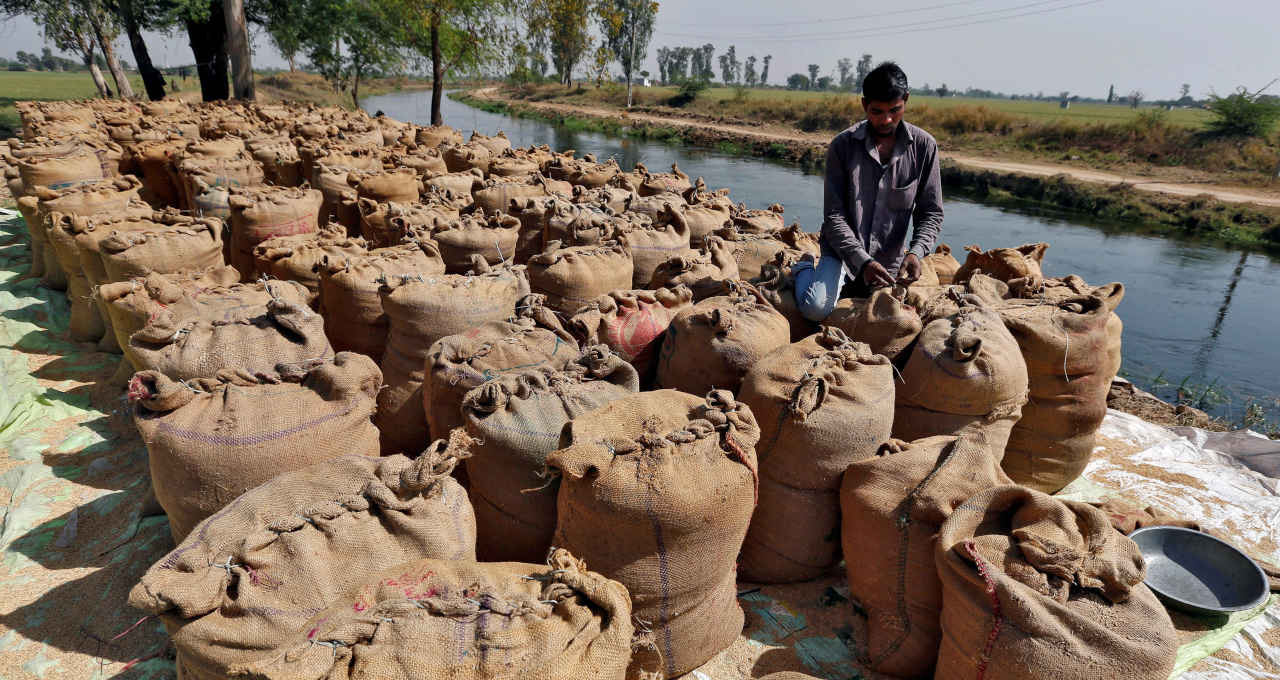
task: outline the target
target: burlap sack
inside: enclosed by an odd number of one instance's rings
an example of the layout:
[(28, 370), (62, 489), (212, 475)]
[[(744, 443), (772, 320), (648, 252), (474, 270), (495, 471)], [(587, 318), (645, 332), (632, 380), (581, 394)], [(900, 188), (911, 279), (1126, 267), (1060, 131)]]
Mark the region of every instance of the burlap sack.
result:
[(845, 298), (840, 300), (832, 312), (822, 323), (841, 328), (852, 340), (868, 343), (874, 352), (896, 359), (909, 349), (923, 328), (922, 320), (916, 306), (916, 300), (902, 285), (875, 289), (868, 298)]
[(466, 172), (476, 170), (487, 176), (489, 165), (492, 159), (492, 152), (483, 145), (471, 143), (442, 147), (441, 151), (450, 173)]
[(500, 130), (493, 136), (486, 136), (474, 130), (468, 142), (470, 144), (477, 144), (489, 150), (494, 157), (499, 156), (512, 148), (512, 144), (504, 132)]
[(325, 320), (325, 330), (335, 351), (354, 351), (379, 360), (385, 351), (388, 323), (379, 293), (381, 281), (401, 276), (436, 276), (444, 273), (444, 266), (434, 242), (421, 241), (392, 247), (370, 250), (367, 254), (351, 257), (323, 258), (319, 266), (321, 277), (320, 308)]
[(643, 385), (650, 385), (655, 377), (662, 341), (671, 322), (678, 313), (693, 306), (692, 293), (686, 286), (678, 285), (672, 288), (664, 288), (654, 291), (645, 290), (615, 291), (597, 298), (581, 308), (568, 322), (568, 326), (584, 346), (603, 344), (634, 366)]
[(1164, 608), (1143, 581), (1146, 565), (1135, 543), (1112, 528), (1105, 513), (1084, 503), (1058, 500), (1025, 487), (1002, 486), (978, 494), (956, 508), (939, 530), (935, 554), (937, 571), (942, 583), (941, 645), (935, 677), (941, 680), (976, 677), (1075, 680), (1110, 677), (1138, 680), (1165, 680), (1172, 673), (1178, 646), (1176, 632)]
[[(323, 198), (319, 222), (326, 223), (332, 218), (338, 216), (338, 205), (345, 199), (354, 200), (358, 195), (349, 182), (350, 173), (357, 170), (380, 171), (382, 167), (380, 157), (367, 149), (350, 149), (343, 153), (335, 153), (318, 159), (310, 177), (311, 187), (321, 192)], [(359, 225), (343, 223), (350, 229), (356, 229)]]
[(567, 181), (574, 185), (590, 188), (602, 187), (609, 183), (613, 178), (621, 173), (621, 169), (613, 158), (603, 163), (597, 163), (595, 156), (586, 153), (581, 160), (562, 157), (554, 158), (547, 168), (547, 174), (553, 179)]
[(1119, 344), (1107, 333), (1112, 313), (1123, 297), (1123, 285), (1115, 284), (1104, 288), (1106, 295), (1084, 295), (1069, 297), (1056, 303), (1028, 300), (1008, 300), (998, 311), (1020, 347), (1029, 375), (1029, 399), (1011, 433), (1004, 461), (1005, 470), (1015, 482), (1048, 493), (1055, 492), (1080, 476), (1092, 456), (1095, 434), (1106, 413), (1106, 397), (1119, 364)]
[(320, 223), (319, 216), (323, 200), (320, 192), (315, 189), (284, 187), (233, 188), (229, 199), (230, 221), (230, 263), (240, 270), (245, 280), (251, 280), (255, 273), (254, 248), (271, 238), (318, 232)]
[(732, 221), (729, 208), (725, 206), (716, 204), (691, 204), (673, 211), (671, 219), (676, 222), (681, 223), (689, 233), (691, 248), (701, 248), (706, 238), (721, 229), (731, 225)]
[(130, 151), (136, 165), (142, 171), (142, 179), (146, 189), (145, 199), (157, 208), (170, 207), (180, 207), (182, 195), (179, 180), (171, 164), (183, 151), (190, 140), (178, 137), (138, 142), (133, 145)]
[(996, 458), (1003, 458), (1010, 432), (1019, 418), (1028, 393), (1027, 368), (1016, 341), (1006, 328), (999, 314), (971, 296), (962, 301), (960, 311), (952, 317), (933, 321), (922, 331), (901, 373), (901, 381), (897, 389), (892, 432), (895, 438), (910, 441), (930, 436), (959, 434), (965, 428), (982, 428)]
[(491, 380), (468, 392), (460, 407), (467, 433), (475, 440), (467, 466), (469, 496), (477, 517), (477, 558), (483, 561), (532, 561), (547, 556), (555, 532), (558, 483), (546, 475), (546, 456), (559, 448), (561, 433), (565, 425), (579, 416), (639, 390), (639, 379), (633, 367), (601, 345), (585, 350), (580, 358), (558, 371), (546, 367), (523, 369)]
[(569, 199), (575, 203), (605, 206), (616, 213), (622, 213), (626, 210), (630, 202), (637, 197), (635, 193), (628, 189), (612, 186), (606, 186), (594, 188), (589, 188), (578, 185), (573, 185)]
[(463, 140), (461, 133), (452, 127), (444, 125), (434, 125), (430, 126), (419, 126), (414, 129), (416, 145), (434, 149), (444, 143), (462, 144)]
[(447, 166), (440, 151), (434, 148), (420, 148), (398, 151), (389, 150), (385, 156), (386, 162), (393, 167), (402, 168), (411, 168), (420, 179), (426, 179), (448, 173)]
[(384, 454), (420, 450), (430, 441), (422, 391), (427, 356), (433, 344), (443, 337), (460, 333), (490, 321), (503, 320), (514, 315), (520, 287), (517, 274), (506, 267), (482, 274), (418, 276), (388, 276), (378, 291), (389, 322), (386, 347), (380, 361), (386, 386), (378, 395), (378, 410), (374, 421), (381, 433)]
[(307, 621), (321, 611), (338, 604), (351, 611), (351, 601), (368, 582), (391, 565), (427, 558), (474, 561), (475, 524), (465, 493), (449, 475), (462, 452), (439, 441), (415, 459), (398, 456), (386, 458), (347, 452), (285, 472), (246, 492), (200, 524), (174, 551), (149, 569), (130, 594), (130, 605), (162, 618), (178, 650), (185, 678), (224, 678), (248, 665), (276, 660), (288, 649), (294, 635), (305, 636), (312, 627)]
[(399, 168), (392, 170), (357, 171), (350, 173), (347, 180), (349, 184), (355, 188), (358, 196), (378, 202), (388, 202), (409, 203), (418, 201), (422, 186), (415, 171), (410, 168)]
[(643, 223), (635, 224), (619, 233), (618, 239), (630, 255), (633, 262), (633, 272), (632, 287), (643, 288), (649, 285), (658, 266), (675, 256), (697, 254), (690, 249), (690, 234), (685, 223), (675, 220), (668, 220), (665, 224)]
[(1041, 265), (1045, 252), (1049, 246), (1047, 243), (1024, 244), (1017, 248), (998, 248), (983, 252), (977, 245), (965, 246), (968, 255), (964, 263), (954, 274), (953, 283), (963, 283), (973, 274), (979, 271), (1003, 282), (1010, 283), (1018, 279), (1024, 279), (1033, 287), (1038, 287), (1039, 282), (1043, 280)]
[(871, 353), (867, 345), (850, 341), (839, 329), (828, 327), (821, 332), (764, 356), (747, 374), (738, 393), (739, 401), (749, 406), (760, 425), (761, 439), (757, 447), (760, 476), (760, 497), (738, 560), (740, 578), (751, 582), (784, 584), (820, 577), (839, 562), (841, 517), (838, 495), (843, 474), (851, 463), (873, 457), (889, 436), (893, 419), (894, 369), (887, 358)]
[(739, 637), (745, 619), (736, 599), (736, 558), (752, 515), (757, 487), (755, 446), (761, 433), (749, 408), (724, 389), (700, 398), (668, 389), (626, 396), (574, 419), (562, 437), (562, 448), (547, 457), (548, 468), (561, 475), (554, 544), (584, 558), (603, 574), (624, 584), (632, 595), (635, 617), (651, 624), (667, 678), (675, 677), (700, 666)]
[(516, 563), (493, 564), (424, 560), (401, 565), (382, 574), (352, 598), (318, 614), (288, 640), (283, 654), (240, 670), (264, 679), (374, 677), (387, 680), (514, 678), (611, 680), (625, 677), (633, 646), (632, 606), (625, 587), (596, 573), (564, 550), (555, 551), (544, 566)]
[(545, 182), (541, 176), (535, 175), (526, 177), (496, 179), (492, 177), (474, 189), (473, 194), (477, 212), (489, 215), (507, 211), (513, 200), (519, 201), (543, 198), (549, 195)]
[(631, 289), (633, 267), (630, 256), (623, 247), (615, 242), (593, 246), (578, 246), (562, 248), (560, 241), (551, 241), (543, 251), (528, 261), (528, 274), (530, 286), (534, 292), (546, 295), (548, 306), (560, 313), (570, 315), (599, 296), (617, 290)]
[(557, 197), (545, 201), (545, 212), (542, 222), (542, 243), (560, 240), (564, 246), (593, 245), (612, 240), (616, 240), (621, 232), (636, 226), (652, 228), (652, 221), (642, 216), (627, 213), (620, 215), (615, 214), (606, 205), (596, 204), (572, 203)]
[(951, 247), (946, 244), (938, 244), (933, 253), (923, 258), (922, 263), (930, 264), (936, 275), (940, 285), (950, 285), (955, 282), (957, 273), (961, 265), (952, 255)]
[(841, 535), (851, 599), (854, 605), (852, 649), (861, 662), (875, 671), (898, 677), (931, 678), (941, 638), (940, 621), (942, 606), (941, 584), (933, 562), (937, 530), (955, 508), (972, 496), (1010, 482), (980, 430), (961, 435), (923, 438), (909, 443), (898, 440), (889, 441), (875, 457), (852, 464), (845, 473), (840, 491)]
[(795, 281), (792, 269), (798, 260), (794, 255), (794, 251), (785, 250), (778, 253), (774, 261), (762, 266), (760, 275), (750, 281), (773, 307), (787, 319), (791, 332), (791, 338), (794, 343), (818, 331), (818, 325), (805, 317), (801, 312), (795, 296)]
[(350, 453), (377, 456), (377, 431), (369, 420), (382, 376), (371, 359), (343, 352), (328, 361), (292, 366), (254, 376), (229, 370), (214, 378), (179, 383), (155, 371), (140, 372), (130, 381), (129, 396), (137, 404), (134, 420), (148, 449), (152, 481), (156, 496), (168, 515), (175, 541), (181, 541), (201, 520), (217, 512), (241, 494), (281, 473)]
[(250, 152), (253, 158), (261, 164), (266, 182), (275, 186), (294, 187), (299, 186), (303, 180), (301, 160), (296, 147), (286, 139), (274, 143), (251, 145)]
[(739, 204), (733, 211), (732, 218), (735, 231), (744, 234), (766, 235), (783, 230), (786, 221), (783, 216), (784, 208), (779, 204), (772, 204), (767, 209), (759, 210), (746, 209), (744, 205)]
[(450, 191), (458, 195), (472, 196), (475, 189), (483, 186), (484, 178), (483, 172), (478, 170), (467, 170), (439, 175), (424, 180), (424, 187)]
[(233, 187), (259, 187), (264, 184), (265, 175), (260, 164), (247, 154), (229, 158), (190, 159), (183, 160), (177, 167), (185, 208), (197, 216), (214, 217), (227, 221), (231, 215), (229, 200)]
[(512, 372), (532, 369), (561, 370), (579, 358), (579, 344), (559, 323), (552, 312), (544, 307), (542, 296), (534, 295), (520, 299), (516, 317), (501, 321), (488, 322), (462, 332), (439, 339), (429, 349), (424, 367), (425, 373), (422, 393), (429, 431), (447, 433), (464, 425), (461, 406), (466, 394), (484, 383)]
[[(50, 259), (56, 265), (56, 255), (53, 255), (52, 246), (47, 245), (46, 228), (39, 216), (38, 199), (33, 196), (24, 196), (19, 193), (13, 195), (30, 237), (31, 264), (28, 269), (27, 276), (31, 278), (40, 278), (46, 275), (46, 258)], [(62, 290), (67, 288), (66, 274), (58, 265), (58, 274), (61, 278)]]
[(447, 273), (460, 274), (471, 268), (473, 256), (479, 256), (492, 265), (512, 262), (517, 246), (521, 224), (520, 219), (507, 215), (496, 214), (486, 217), (465, 215), (455, 219), (436, 219), (430, 230), (430, 237), (438, 243)]
[(23, 157), (11, 156), (9, 162), (17, 168), (27, 194), (34, 194), (36, 187), (42, 186), (55, 191), (92, 183), (105, 179), (99, 159), (93, 149), (83, 144), (75, 144), (61, 148), (56, 152), (33, 154)]
[(692, 188), (689, 176), (678, 168), (677, 164), (673, 163), (671, 167), (672, 173), (652, 173), (644, 169), (642, 178), (637, 187), (637, 191), (640, 196), (649, 196), (664, 193), (682, 193)]
[(319, 266), (328, 258), (335, 261), (350, 258), (358, 258), (368, 252), (364, 238), (350, 237), (340, 225), (330, 224), (315, 233), (276, 237), (263, 241), (254, 248), (255, 275), (300, 283), (308, 289), (308, 301), (314, 308), (318, 302), (320, 279)]
[[(104, 324), (104, 334), (98, 350), (116, 353), (120, 352), (105, 305), (96, 293), (101, 285), (110, 282), (101, 251), (101, 242), (110, 235), (124, 231), (153, 228), (154, 224), (145, 220), (153, 215), (151, 207), (139, 199), (131, 192), (126, 192), (127, 196), (111, 196), (109, 190), (96, 197), (107, 199), (96, 206), (83, 202), (79, 207), (86, 210), (101, 208), (98, 212), (69, 216), (56, 212), (51, 212), (46, 222), (50, 243), (64, 264), (63, 269), (68, 272), (68, 299), (72, 308), (73, 325), (78, 312), (82, 315), (90, 313), (75, 307), (88, 304), (96, 305), (98, 316)], [(112, 220), (110, 228), (99, 228), (99, 223), (108, 219)], [(137, 221), (120, 221), (127, 217), (144, 218)]]
[(130, 358), (136, 370), (155, 370), (175, 380), (215, 377), (222, 370), (239, 370), (252, 375), (270, 371), (278, 365), (297, 365), (330, 358), (334, 353), (324, 333), (323, 318), (307, 305), (307, 290), (300, 283), (282, 281), (269, 281), (252, 284), (240, 284), (206, 293), (203, 297), (217, 296), (238, 300), (238, 305), (223, 304), (221, 309), (195, 305), (193, 310), (163, 309), (129, 337)]
[[(1124, 285), (1117, 282), (1093, 287), (1076, 274), (1060, 278), (1044, 279), (1041, 286), (1035, 290), (1022, 286), (1011, 286), (1008, 296), (1013, 297), (1057, 302), (1083, 294), (1097, 296), (1109, 301), (1109, 305), (1115, 308), (1124, 297)], [(1113, 311), (1108, 318), (1106, 327), (1108, 364), (1105, 373), (1114, 377), (1120, 369), (1122, 344), (1123, 324), (1119, 316)]]
[[(69, 309), (68, 337), (75, 342), (97, 342), (102, 339), (105, 332), (104, 320), (93, 298), (93, 287), (89, 283), (80, 259), (80, 251), (76, 243), (76, 223), (85, 219), (57, 213), (38, 218), (36, 223), (43, 232), (47, 241), (45, 250), (56, 258), (56, 270), (61, 276), (66, 292)], [(23, 197), (19, 199), (19, 207), (28, 202), (35, 203), (34, 197)], [(47, 266), (44, 270), (47, 275), (55, 269)]]
[[(118, 346), (131, 366), (139, 366), (129, 345), (130, 337), (166, 309), (173, 310), (175, 315), (186, 316), (202, 315), (216, 318), (228, 316), (233, 308), (239, 305), (239, 299), (220, 295), (216, 292), (239, 282), (239, 272), (228, 265), (203, 270), (165, 274), (153, 274), (123, 282), (106, 283), (97, 289), (96, 299), (101, 302)], [(202, 307), (218, 308), (222, 313), (202, 311)]]
[(489, 170), (492, 177), (501, 177), (522, 178), (537, 174), (540, 168), (537, 160), (530, 156), (508, 149), (491, 161)]
[(745, 375), (761, 358), (790, 342), (790, 331), (785, 318), (773, 308), (753, 286), (744, 282), (736, 282), (730, 286), (727, 294), (706, 299), (679, 313), (672, 321), (664, 338), (658, 362), (656, 384), (666, 388), (678, 389), (690, 394), (704, 394), (713, 389), (738, 390)]
[(366, 240), (375, 248), (388, 247), (400, 244), (408, 237), (415, 236), (413, 232), (422, 230), (429, 234), (437, 220), (452, 222), (459, 219), (459, 211), (455, 206), (443, 201), (404, 203), (386, 202), (380, 203), (368, 198), (360, 198), (357, 203), (360, 214), (360, 230)]
[(671, 208), (677, 211), (683, 210), (686, 204), (682, 196), (676, 193), (664, 193), (651, 196), (634, 198), (627, 204), (627, 213), (641, 215), (648, 218), (652, 221), (657, 222), (663, 221)]
[(99, 248), (106, 272), (106, 281), (113, 282), (124, 281), (152, 273), (169, 273), (198, 270), (224, 265), (221, 222), (211, 218), (194, 218), (167, 211), (156, 211), (149, 217), (124, 217), (95, 222), (96, 228), (108, 232), (109, 236), (100, 242)]
[(719, 294), (723, 291), (725, 282), (739, 280), (740, 273), (731, 251), (721, 238), (709, 235), (705, 240), (702, 251), (694, 255), (678, 255), (657, 266), (648, 287), (652, 289), (669, 288), (680, 285), (686, 286), (692, 291), (695, 303)]

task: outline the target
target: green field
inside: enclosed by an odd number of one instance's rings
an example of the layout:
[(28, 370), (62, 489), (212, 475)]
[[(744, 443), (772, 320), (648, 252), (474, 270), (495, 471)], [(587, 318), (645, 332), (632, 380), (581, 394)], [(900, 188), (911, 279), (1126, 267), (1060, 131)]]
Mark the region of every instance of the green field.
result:
[[(0, 139), (16, 134), (21, 125), (13, 104), (18, 101), (35, 100), (49, 101), (97, 97), (98, 93), (90, 74), (85, 72), (0, 71)], [(130, 80), (136, 94), (144, 91), (140, 77), (131, 72)], [(109, 74), (104, 72), (108, 85), (114, 90), (114, 84)]]

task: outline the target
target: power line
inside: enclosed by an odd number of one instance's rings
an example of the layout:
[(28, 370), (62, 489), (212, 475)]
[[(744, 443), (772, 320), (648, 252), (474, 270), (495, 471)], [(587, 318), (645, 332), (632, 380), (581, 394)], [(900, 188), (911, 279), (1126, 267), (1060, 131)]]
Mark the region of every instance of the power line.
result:
[[(822, 41), (854, 38), (883, 37), (902, 32), (919, 32), (998, 22), (1010, 19), (1059, 11), (1099, 3), (1104, 0), (1092, 0), (986, 19), (939, 26), (920, 28), (929, 24), (968, 19), (973, 17), (994, 14), (1054, 3), (1062, 0), (1039, 0), (1039, 1), (1013, 7), (945, 18), (874, 27), (859, 31), (832, 33), (795, 34), (784, 36), (715, 36), (708, 34), (686, 34), (655, 31), (656, 33), (670, 37), (680, 37), (702, 39), (767, 42), (782, 42), (800, 39)], [(906, 31), (900, 29), (911, 29)]]
[[(963, 5), (974, 4), (982, 0), (961, 0), (950, 2), (922, 7), (869, 14), (821, 19), (798, 21), (781, 21), (738, 23), (717, 23), (718, 26), (733, 27), (766, 28), (772, 27), (823, 24), (827, 24), (897, 15), (914, 13)], [(699, 27), (706, 26), (705, 22), (692, 23), (678, 22), (673, 22), (667, 25)]]

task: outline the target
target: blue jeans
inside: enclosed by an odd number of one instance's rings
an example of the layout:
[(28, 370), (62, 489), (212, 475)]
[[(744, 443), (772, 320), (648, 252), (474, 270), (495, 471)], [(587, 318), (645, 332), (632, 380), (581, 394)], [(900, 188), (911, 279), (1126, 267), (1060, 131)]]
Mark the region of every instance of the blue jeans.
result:
[(846, 282), (852, 279), (841, 258), (824, 247), (816, 267), (808, 261), (800, 261), (792, 267), (797, 305), (802, 316), (813, 322), (822, 322), (834, 309)]

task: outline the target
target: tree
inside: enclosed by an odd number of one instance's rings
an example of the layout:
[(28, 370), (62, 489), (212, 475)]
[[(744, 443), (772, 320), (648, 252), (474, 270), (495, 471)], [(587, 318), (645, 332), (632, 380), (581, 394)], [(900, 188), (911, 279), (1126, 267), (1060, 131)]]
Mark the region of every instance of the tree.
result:
[(400, 66), (403, 59), (400, 48), (408, 38), (410, 16), (405, 13), (407, 4), (388, 0), (307, 0), (304, 44), (310, 63), (339, 91), (350, 90), (353, 103), (358, 107), (360, 82), (368, 75)]
[(392, 36), (400, 36), (400, 40), (389, 41), (412, 49), (429, 60), (432, 66), (431, 122), (434, 126), (443, 124), (441, 109), (445, 79), (454, 68), (478, 68), (499, 61), (512, 40), (505, 17), (514, 6), (506, 0), (433, 0), (426, 2), (419, 0), (372, 0), (388, 4)]
[(165, 83), (163, 74), (153, 65), (142, 31), (143, 26), (154, 25), (161, 22), (159, 0), (107, 0), (121, 23), (129, 40), (132, 53), (149, 99), (154, 100), (162, 99), (165, 94)]
[(668, 66), (671, 60), (673, 51), (672, 49), (664, 46), (657, 49), (656, 54), (656, 59), (659, 70), (659, 82), (666, 83), (668, 79)]
[(808, 89), (809, 85), (809, 79), (801, 73), (794, 73), (788, 77), (787, 82), (788, 89), (797, 90)]
[(1110, 104), (1114, 103), (1116, 97), (1115, 92), (1115, 87), (1113, 83), (1109, 88), (1107, 99), (1107, 103)]
[(816, 89), (821, 90), (827, 90), (831, 88), (833, 81), (833, 76), (822, 76), (817, 80)]
[(292, 20), (294, 13), (302, 10), (302, 3), (295, 0), (276, 0), (266, 4), (266, 31), (270, 40), (287, 62), (291, 73), (297, 70), (296, 59), (304, 50), (304, 22)]
[(552, 62), (560, 77), (560, 83), (572, 86), (572, 72), (587, 54), (591, 45), (589, 29), (590, 0), (531, 0), (529, 7), (530, 25), (530, 34), (539, 37), (535, 42), (535, 50), (538, 42), (545, 41), (552, 56)]
[(938, 97), (943, 98), (948, 97), (950, 93), (950, 90), (947, 85), (944, 83), (936, 89), (936, 93)]
[(651, 37), (659, 4), (652, 0), (597, 0), (597, 18), (604, 42), (612, 56), (621, 66), (627, 85), (627, 108), (631, 108), (633, 95), (633, 77), (638, 65), (644, 62), (648, 43)]
[(1253, 94), (1243, 87), (1238, 88), (1236, 92), (1226, 97), (1220, 97), (1215, 94), (1210, 95), (1207, 107), (1214, 117), (1209, 123), (1210, 130), (1219, 136), (1265, 138), (1270, 135), (1280, 118), (1280, 99), (1263, 93), (1277, 81), (1273, 81)]
[(605, 44), (601, 43), (596, 48), (593, 54), (593, 63), (597, 88), (601, 87), (604, 79), (607, 75), (608, 65), (611, 59), (611, 52)]
[(766, 55), (763, 59), (763, 66), (760, 78), (760, 85), (763, 86), (767, 85), (769, 67), (772, 57), (771, 55)]
[(808, 79), (810, 86), (815, 85), (818, 79), (819, 65), (817, 64), (809, 64), (808, 67), (809, 76)]
[[(25, 2), (20, 6), (11, 0), (0, 0), (0, 7), (7, 15), (19, 12), (29, 13), (42, 28), (45, 39), (53, 43), (59, 50), (72, 51), (78, 54), (87, 68), (100, 95), (106, 99), (112, 94), (94, 58), (96, 51), (96, 39), (82, 5), (76, 2), (64, 3), (57, 0), (39, 0), (35, 2)], [(36, 68), (41, 60), (39, 56), (20, 51), (16, 54), (17, 60), (31, 68)]]
[(748, 87), (755, 87), (758, 82), (758, 75), (756, 69), (757, 57), (753, 55), (748, 57), (745, 63), (744, 79), (745, 83)]
[(1188, 83), (1183, 83), (1180, 88), (1180, 99), (1184, 99), (1188, 97), (1192, 86)]
[(719, 59), (723, 82), (727, 85), (739, 82), (741, 70), (741, 63), (736, 56), (736, 47), (732, 44), (726, 53), (721, 55)]
[(854, 86), (854, 65), (851, 59), (847, 58), (838, 59), (837, 66), (837, 70), (839, 74), (839, 86), (842, 90), (851, 91)]
[(131, 84), (115, 53), (113, 43), (119, 32), (116, 16), (107, 10), (100, 0), (72, 0), (79, 5), (93, 31), (108, 68), (116, 85), (117, 95), (122, 98), (132, 98), (134, 95)]
[(1144, 92), (1135, 89), (1129, 93), (1128, 98), (1131, 109), (1137, 109), (1145, 96)]
[(710, 43), (706, 43), (700, 48), (695, 48), (701, 50), (701, 67), (696, 77), (706, 81), (710, 81), (714, 79), (714, 71), (712, 59), (714, 55), (714, 46)]
[(871, 54), (863, 54), (856, 66), (856, 80), (855, 87), (856, 91), (861, 92), (863, 87), (863, 82), (866, 76), (870, 73), (873, 68)]
[(255, 95), (251, 55), (243, 0), (223, 0), (224, 19), (227, 27), (227, 38), (226, 49), (231, 60), (234, 95), (236, 99), (253, 100)]
[(674, 49), (673, 54), (668, 66), (668, 77), (671, 82), (678, 82), (684, 80), (688, 71), (689, 63), (696, 49), (689, 47), (678, 47)]
[(731, 68), (729, 65), (729, 56), (727, 52), (718, 56), (722, 77), (722, 82), (726, 85), (731, 84)]

